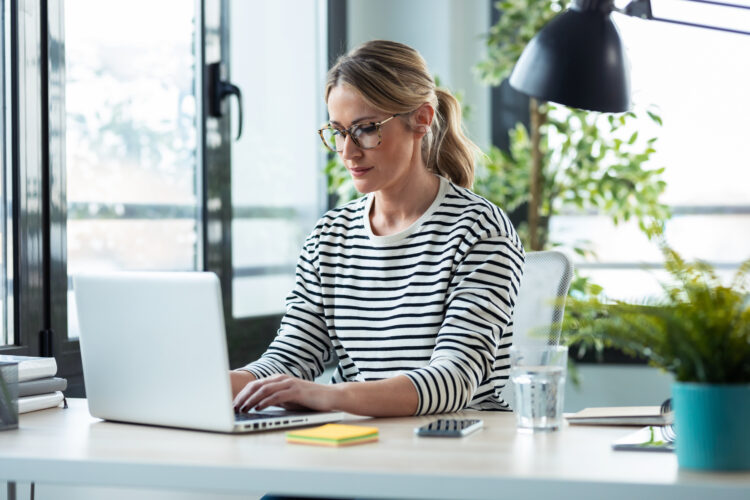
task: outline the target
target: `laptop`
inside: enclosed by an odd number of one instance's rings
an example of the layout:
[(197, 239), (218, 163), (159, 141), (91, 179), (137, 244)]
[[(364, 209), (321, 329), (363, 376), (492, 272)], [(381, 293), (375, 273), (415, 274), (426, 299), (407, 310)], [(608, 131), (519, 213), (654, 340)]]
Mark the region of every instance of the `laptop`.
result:
[(90, 415), (107, 420), (221, 432), (250, 432), (331, 422), (344, 419), (345, 413), (288, 411), (279, 408), (236, 414), (233, 408), (220, 284), (216, 274), (205, 272), (124, 272), (76, 275), (73, 280), (80, 332), (80, 348)]

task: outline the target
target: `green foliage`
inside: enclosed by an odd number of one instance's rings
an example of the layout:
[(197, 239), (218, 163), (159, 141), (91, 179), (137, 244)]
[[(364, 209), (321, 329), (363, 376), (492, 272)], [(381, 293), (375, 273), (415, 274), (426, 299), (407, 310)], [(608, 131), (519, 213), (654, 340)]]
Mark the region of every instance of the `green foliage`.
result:
[(339, 155), (334, 153), (330, 153), (324, 171), (327, 178), (328, 193), (332, 194), (336, 194), (338, 204), (343, 204), (360, 196), (356, 190), (351, 176), (342, 161)]
[(750, 259), (741, 266), (728, 286), (723, 284), (712, 267), (704, 262), (687, 262), (663, 240), (661, 233), (656, 232), (671, 280), (661, 284), (666, 296), (637, 303), (607, 300), (603, 295), (584, 298), (569, 297), (566, 306), (567, 317), (563, 327), (563, 335), (569, 343), (581, 346), (605, 346), (618, 348), (630, 355), (644, 357), (652, 365), (673, 373), (678, 381), (723, 384), (750, 383), (750, 297), (747, 280), (750, 270)]
[[(547, 104), (543, 111), (548, 117), (542, 128), (542, 203), (539, 209), (541, 217), (546, 219), (567, 210), (593, 210), (608, 215), (615, 224), (635, 218), (644, 232), (650, 220), (664, 221), (670, 214), (667, 206), (658, 201), (667, 184), (661, 178), (664, 168), (647, 169), (643, 166), (655, 152), (656, 137), (640, 138), (637, 124), (638, 114), (630, 112), (618, 116), (606, 115)], [(530, 178), (532, 147), (526, 128), (520, 122), (510, 134), (510, 152), (506, 153), (495, 147), (491, 148), (478, 164), (474, 190), (510, 212), (530, 201)], [(662, 119), (652, 110), (647, 113), (657, 125)]]
[[(530, 201), (534, 150), (530, 137), (535, 131), (541, 136), (538, 153), (541, 158), (541, 204), (533, 209), (542, 222), (538, 228), (538, 249), (549, 245), (547, 237), (549, 218), (566, 210), (590, 210), (608, 215), (615, 224), (635, 218), (644, 232), (649, 220), (663, 221), (670, 216), (667, 207), (658, 201), (665, 188), (662, 168), (650, 169), (644, 167), (655, 151), (656, 137), (643, 138), (639, 130), (640, 117), (649, 116), (656, 126), (661, 126), (662, 118), (652, 109), (615, 115), (607, 115), (533, 101), (531, 112), (539, 117), (538, 130), (526, 130), (520, 122), (510, 133), (510, 152), (506, 153), (492, 146), (480, 163), (475, 182), (475, 191), (508, 211), (512, 211)], [(499, 21), (491, 28), (487, 37), (488, 57), (475, 67), (481, 79), (487, 84), (496, 85), (507, 77), (527, 44), (539, 30), (566, 7), (568, 2), (560, 0), (503, 0), (494, 4), (500, 12)], [(518, 229), (528, 248), (530, 239), (529, 229), (524, 224)], [(575, 248), (578, 253), (587, 253), (586, 248)]]
[(501, 13), (499, 21), (491, 27), (487, 38), (488, 54), (487, 59), (477, 65), (477, 70), (482, 81), (489, 85), (498, 85), (507, 77), (527, 44), (539, 30), (567, 6), (568, 0), (506, 0), (496, 2), (495, 6)]

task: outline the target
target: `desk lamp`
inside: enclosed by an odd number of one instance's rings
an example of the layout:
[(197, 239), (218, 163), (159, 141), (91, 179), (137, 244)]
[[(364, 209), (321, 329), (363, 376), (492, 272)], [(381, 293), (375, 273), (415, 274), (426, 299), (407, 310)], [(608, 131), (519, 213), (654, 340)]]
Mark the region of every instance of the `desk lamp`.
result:
[[(748, 35), (750, 32), (711, 25), (706, 25), (652, 16), (651, 0), (633, 0), (621, 9), (616, 8), (613, 0), (573, 0), (570, 7), (547, 24), (529, 43), (522, 53), (511, 74), (509, 81), (511, 86), (522, 93), (546, 101), (550, 101), (581, 109), (605, 112), (623, 112), (628, 110), (630, 105), (630, 80), (628, 63), (618, 29), (610, 18), (612, 11), (645, 19)], [(716, 6), (750, 10), (750, 6), (746, 6), (709, 0), (684, 0), (691, 2)]]

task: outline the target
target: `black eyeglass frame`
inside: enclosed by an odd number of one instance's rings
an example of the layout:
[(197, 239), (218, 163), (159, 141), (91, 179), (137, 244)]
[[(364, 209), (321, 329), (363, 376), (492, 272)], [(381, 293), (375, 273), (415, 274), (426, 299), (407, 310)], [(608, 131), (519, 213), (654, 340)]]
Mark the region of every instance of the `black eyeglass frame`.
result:
[[(332, 130), (342, 134), (345, 140), (348, 135), (357, 147), (364, 150), (374, 149), (382, 143), (382, 136), (381, 129), (382, 125), (396, 117), (401, 115), (404, 113), (397, 113), (379, 122), (372, 122), (360, 123), (353, 125), (347, 129), (338, 129), (329, 124), (318, 130), (319, 135), (325, 147), (330, 151), (336, 153), (343, 151), (343, 147), (341, 151), (339, 151), (330, 147), (323, 134), (325, 130)], [(377, 132), (378, 140), (377, 144), (371, 147), (363, 147), (360, 143), (353, 132), (360, 128), (369, 126), (374, 126)]]

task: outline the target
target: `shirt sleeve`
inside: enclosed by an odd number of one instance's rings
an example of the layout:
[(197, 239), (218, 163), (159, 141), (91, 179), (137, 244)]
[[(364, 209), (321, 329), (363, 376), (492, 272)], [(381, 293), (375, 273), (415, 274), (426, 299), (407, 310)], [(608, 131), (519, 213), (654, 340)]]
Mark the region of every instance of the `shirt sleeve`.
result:
[(323, 372), (325, 363), (331, 358), (331, 344), (324, 316), (322, 301), (323, 297), (317, 266), (316, 247), (317, 240), (312, 234), (306, 241), (298, 260), (294, 287), (286, 299), (286, 311), (276, 336), (260, 359), (240, 369), (248, 371), (258, 378), (263, 378), (276, 374), (286, 374), (306, 380), (313, 380)]
[[(491, 376), (497, 359), (508, 357), (509, 342), (503, 336), (510, 324), (523, 270), (524, 253), (517, 239), (511, 239), (506, 236), (497, 236), (479, 240), (468, 249), (458, 266), (451, 282), (447, 300), (445, 317), (437, 335), (436, 344), (428, 366), (404, 373), (414, 384), (420, 397), (416, 415), (459, 411), (468, 406), (482, 382)], [(501, 347), (501, 339), (506, 341)]]

